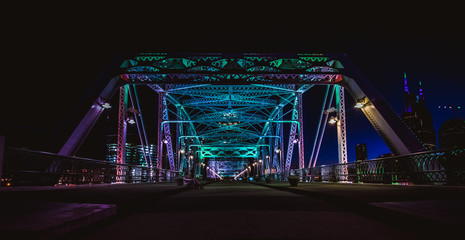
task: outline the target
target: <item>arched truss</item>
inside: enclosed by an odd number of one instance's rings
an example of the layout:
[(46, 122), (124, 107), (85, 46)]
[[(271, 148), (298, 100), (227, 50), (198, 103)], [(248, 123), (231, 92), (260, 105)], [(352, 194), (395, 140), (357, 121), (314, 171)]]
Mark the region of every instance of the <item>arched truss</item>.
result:
[[(159, 94), (158, 148), (157, 167), (162, 168), (163, 149), (167, 150), (167, 157), (171, 170), (182, 170), (202, 162), (235, 159), (263, 159), (263, 166), (268, 171), (278, 171), (289, 170), (292, 160), (294, 145), (298, 147), (299, 168), (304, 168), (302, 94), (315, 85), (338, 85), (337, 104), (338, 118), (345, 121), (343, 95), (345, 88), (354, 99), (364, 105), (362, 110), (374, 127), (383, 138), (393, 153), (404, 154), (424, 150), (424, 146), (389, 106), (363, 74), (342, 54), (319, 54), (297, 53), (293, 54), (221, 53), (193, 54), (159, 53), (120, 54), (102, 77), (107, 84), (90, 109), (59, 152), (63, 155), (74, 155), (104, 109), (104, 105), (118, 88), (133, 84), (146, 85)], [(124, 115), (127, 103), (121, 89), (119, 140), (124, 141), (125, 121)], [(342, 161), (346, 161), (345, 124), (341, 121), (342, 125), (338, 127), (339, 150)], [(119, 143), (120, 162), (124, 162), (124, 144)], [(284, 138), (283, 129), (289, 130)]]

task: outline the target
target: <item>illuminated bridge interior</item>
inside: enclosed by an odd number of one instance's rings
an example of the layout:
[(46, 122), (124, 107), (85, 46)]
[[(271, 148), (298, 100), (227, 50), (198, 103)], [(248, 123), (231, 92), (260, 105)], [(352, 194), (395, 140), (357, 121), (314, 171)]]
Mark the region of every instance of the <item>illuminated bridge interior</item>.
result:
[(198, 176), (206, 173), (210, 177), (237, 177), (253, 164), (263, 174), (278, 172), (288, 172), (292, 163), (298, 163), (299, 169), (315, 166), (321, 140), (321, 136), (315, 139), (310, 159), (304, 160), (302, 94), (316, 85), (326, 85), (326, 94), (323, 101), (317, 135), (322, 136), (327, 121), (337, 122), (339, 163), (347, 163), (344, 94), (345, 89), (356, 101), (358, 105), (395, 155), (424, 150), (424, 146), (402, 122), (367, 79), (361, 74), (344, 54), (322, 54), (302, 53), (280, 54), (235, 53), (137, 53), (118, 55), (99, 80), (106, 84), (87, 113), (58, 153), (67, 156), (75, 155), (98, 118), (105, 109), (113, 96), (119, 97), (116, 160), (118, 164), (125, 163), (125, 149), (128, 123), (136, 124), (143, 152), (149, 144), (142, 117), (144, 110), (140, 108), (137, 86), (146, 85), (158, 94), (157, 151), (156, 158), (149, 152), (143, 153), (146, 166)]

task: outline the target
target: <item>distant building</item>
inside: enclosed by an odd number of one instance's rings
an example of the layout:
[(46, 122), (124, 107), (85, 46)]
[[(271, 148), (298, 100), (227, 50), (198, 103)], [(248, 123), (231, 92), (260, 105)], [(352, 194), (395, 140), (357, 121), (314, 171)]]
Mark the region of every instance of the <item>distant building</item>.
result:
[(464, 119), (457, 118), (451, 120), (445, 121), (440, 128), (438, 132), (439, 138), (439, 145), (440, 149), (456, 148), (465, 148), (465, 123)]
[(367, 160), (367, 148), (366, 144), (362, 143), (360, 143), (355, 145), (356, 153), (356, 160), (358, 161)]
[[(127, 135), (126, 140), (126, 153), (125, 162), (126, 164), (147, 166), (146, 159), (148, 163), (150, 158), (155, 165), (157, 156), (156, 149), (156, 145), (152, 144), (145, 146), (145, 158), (144, 155), (144, 149), (140, 143), (140, 138), (136, 135)], [(107, 145), (107, 149), (106, 160), (110, 162), (116, 162), (117, 148), (117, 135), (107, 135), (106, 137)]]
[(379, 158), (383, 158), (396, 156), (392, 153), (384, 153), (386, 154), (382, 154), (377, 157)]
[(430, 112), (426, 107), (422, 89), (421, 86), (421, 80), (419, 83), (419, 91), (418, 95), (410, 92), (407, 85), (407, 80), (405, 72), (404, 75), (404, 110), (402, 114), (402, 119), (412, 131), (420, 140), (425, 146), (429, 150), (436, 150), (437, 148), (436, 133), (433, 124), (433, 118)]

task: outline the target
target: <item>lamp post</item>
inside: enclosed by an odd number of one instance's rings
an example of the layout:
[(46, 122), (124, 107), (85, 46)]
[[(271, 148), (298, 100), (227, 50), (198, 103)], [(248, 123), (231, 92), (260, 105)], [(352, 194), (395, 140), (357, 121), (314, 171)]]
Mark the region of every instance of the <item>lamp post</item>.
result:
[[(263, 162), (261, 159), (257, 162), (259, 162), (259, 177), (261, 177), (263, 170)], [(260, 167), (261, 164), (261, 169)]]
[(254, 177), (257, 175), (258, 175), (258, 166), (257, 162), (255, 162), (253, 163), (254, 169), (256, 171), (252, 171), (257, 173), (256, 174), (252, 173)]
[(281, 157), (281, 151), (280, 149), (276, 149), (276, 151), (275, 151), (279, 156), (279, 161), (281, 172), (281, 178), (283, 178), (284, 174), (284, 169), (282, 168), (284, 168)]
[(193, 161), (194, 156), (192, 155), (190, 155), (188, 161), (188, 167), (187, 165), (188, 173), (188, 178), (190, 176), (191, 172), (191, 164), (192, 166), (191, 161)]
[[(178, 168), (180, 168), (182, 160), (182, 154), (186, 153), (185, 152), (185, 151), (184, 149), (180, 149), (178, 152)], [(182, 169), (178, 169), (179, 172), (183, 170)]]
[(203, 179), (205, 179), (206, 171), (206, 169), (204, 172), (204, 166), (205, 168), (206, 164), (202, 162), (201, 164), (200, 162), (200, 167), (201, 165), (200, 170), (200, 175), (204, 176), (203, 177)]
[[(268, 174), (271, 174), (272, 163), (270, 163), (270, 156), (268, 155), (266, 155), (266, 160), (268, 163), (269, 169), (268, 170)], [(265, 173), (266, 175), (266, 170)]]

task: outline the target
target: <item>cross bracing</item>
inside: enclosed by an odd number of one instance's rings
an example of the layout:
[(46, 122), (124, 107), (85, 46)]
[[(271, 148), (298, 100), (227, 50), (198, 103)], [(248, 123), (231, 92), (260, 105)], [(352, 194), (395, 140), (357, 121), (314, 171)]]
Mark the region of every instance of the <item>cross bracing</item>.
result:
[[(159, 94), (158, 105), (158, 133), (157, 138), (158, 152), (155, 167), (166, 168), (165, 164), (169, 164), (169, 169), (190, 172), (194, 164), (227, 159), (244, 161), (244, 159), (262, 159), (268, 171), (289, 171), (293, 156), (294, 143), (298, 150), (299, 169), (304, 166), (303, 141), (303, 122), (302, 95), (314, 85), (334, 85), (340, 87), (336, 97), (340, 98), (336, 116), (338, 128), (341, 132), (339, 141), (345, 141), (344, 104), (343, 98), (344, 88), (359, 103), (363, 105), (362, 110), (370, 122), (383, 138), (393, 153), (402, 154), (424, 150), (424, 146), (403, 123), (367, 79), (344, 54), (322, 54), (306, 53), (274, 54), (252, 53), (137, 53), (135, 54), (120, 54), (102, 76), (107, 83), (105, 89), (99, 94), (90, 109), (58, 153), (64, 155), (75, 155), (77, 151), (104, 109), (104, 104), (108, 102), (116, 90), (120, 88), (120, 100), (118, 124), (118, 161), (124, 163), (125, 132), (130, 108), (128, 102), (134, 103), (130, 91), (126, 94), (124, 88), (129, 85), (146, 85)], [(339, 143), (341, 153), (345, 153), (345, 143)], [(143, 123), (141, 115), (134, 114), (135, 120)], [(332, 107), (330, 102), (323, 107)], [(167, 158), (164, 164), (161, 158)]]
[[(180, 142), (185, 142), (187, 147), (186, 151), (198, 151), (200, 159), (230, 158), (228, 159), (266, 158), (258, 153), (262, 152), (272, 156), (276, 149), (272, 149), (271, 143), (284, 141), (280, 136), (271, 134), (271, 129), (282, 128), (283, 124), (288, 124), (297, 126), (297, 122), (292, 123), (292, 118), (295, 99), (297, 95), (309, 89), (312, 85), (277, 84), (269, 85), (206, 85), (191, 87), (183, 85), (170, 85), (169, 89), (164, 92), (168, 100), (176, 110), (172, 109), (172, 113), (178, 113), (182, 108), (183, 116), (177, 116), (179, 120), (172, 120), (167, 124), (177, 124), (183, 133), (192, 132), (195, 128), (195, 134), (177, 136)], [(163, 85), (151, 89), (158, 90), (163, 89)], [(281, 113), (285, 107), (287, 111)], [(197, 144), (190, 144), (195, 140)], [(268, 167), (273, 165), (267, 162)]]

